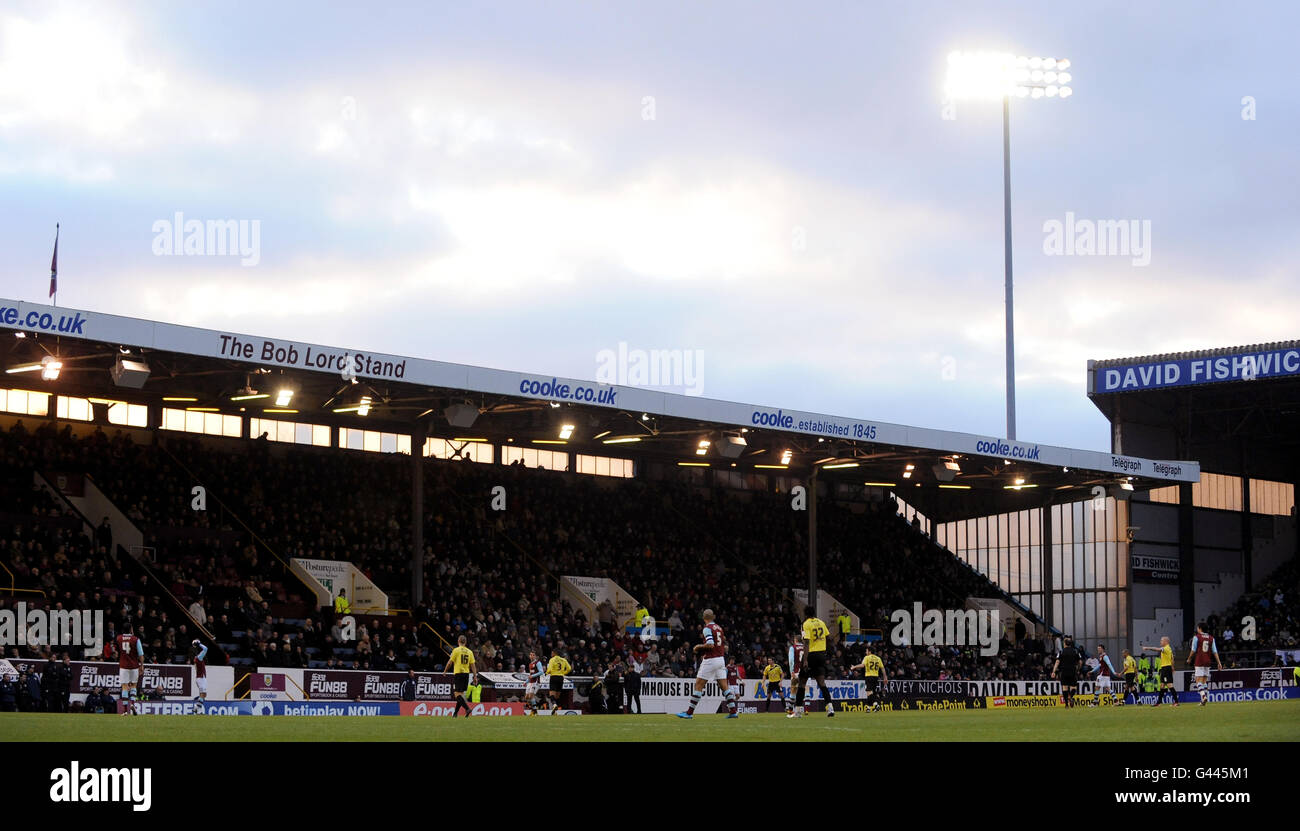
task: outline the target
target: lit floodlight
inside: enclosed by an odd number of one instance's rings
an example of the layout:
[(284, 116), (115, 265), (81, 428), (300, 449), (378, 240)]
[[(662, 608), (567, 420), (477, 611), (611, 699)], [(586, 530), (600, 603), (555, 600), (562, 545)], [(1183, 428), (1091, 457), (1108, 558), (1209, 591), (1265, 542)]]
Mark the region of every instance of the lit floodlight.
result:
[(48, 381), (58, 380), (63, 364), (57, 359), (47, 355), (42, 359), (41, 366), (41, 376), (43, 380)]
[[(1003, 160), (1005, 281), (1007, 438), (1015, 439), (1015, 395), (1012, 254), (1010, 192), (1010, 104), (1012, 98), (1069, 98), (1073, 90), (1066, 85), (1073, 77), (1065, 71), (1072, 64), (1068, 59), (985, 51), (973, 52), (954, 51), (948, 54), (944, 90), (948, 100), (1003, 100)], [(910, 471), (904, 471), (904, 478), (909, 478)]]
[[(1036, 95), (1031, 91), (1035, 87), (1041, 88), (1051, 85), (1063, 85), (1073, 78), (1068, 74), (1060, 71), (1069, 65), (1069, 60), (1020, 56), (1002, 52), (956, 52), (948, 54), (948, 70), (944, 86), (945, 95), (954, 100), (992, 100), (1011, 97), (1044, 98), (1042, 92)], [(1029, 91), (1021, 93), (1020, 87), (1028, 87)]]

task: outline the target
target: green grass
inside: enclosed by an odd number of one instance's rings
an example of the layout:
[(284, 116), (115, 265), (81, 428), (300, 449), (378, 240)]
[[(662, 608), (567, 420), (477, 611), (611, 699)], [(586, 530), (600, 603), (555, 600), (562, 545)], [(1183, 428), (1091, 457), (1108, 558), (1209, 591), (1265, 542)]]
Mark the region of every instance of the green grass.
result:
[(830, 719), (818, 712), (793, 721), (777, 713), (744, 716), (734, 721), (719, 715), (698, 715), (691, 722), (668, 715), (577, 717), (481, 717), (477, 718), (381, 717), (122, 716), (0, 713), (0, 742), (33, 741), (551, 741), (999, 741), (1027, 742), (1048, 741), (1300, 741), (1300, 701), (1290, 700), (1155, 708), (1145, 707), (915, 712), (841, 713)]

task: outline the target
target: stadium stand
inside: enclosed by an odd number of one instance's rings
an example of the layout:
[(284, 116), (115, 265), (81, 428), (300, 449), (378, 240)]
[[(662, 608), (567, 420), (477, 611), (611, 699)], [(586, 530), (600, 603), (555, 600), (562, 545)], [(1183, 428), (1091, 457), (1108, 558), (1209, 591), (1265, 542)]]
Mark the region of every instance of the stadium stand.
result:
[[(1249, 664), (1244, 660), (1247, 653), (1257, 659), (1251, 663), (1259, 665), (1258, 654), (1264, 652), (1265, 665), (1294, 665), (1300, 662), (1300, 584), (1300, 561), (1293, 560), (1278, 569), (1254, 590), (1246, 593), (1223, 615), (1212, 617), (1207, 621), (1217, 636), (1225, 667)], [(1256, 624), (1255, 641), (1243, 640), (1241, 621), (1246, 616), (1254, 617)]]
[[(799, 624), (790, 590), (806, 579), (806, 515), (792, 512), (786, 495), (701, 489), (682, 484), (605, 479), (530, 468), (428, 460), (424, 604), (392, 617), (360, 616), (357, 644), (341, 644), (329, 610), (322, 610), (286, 565), (290, 557), (350, 560), (386, 591), (394, 609), (409, 609), (409, 502), (392, 483), (409, 480), (409, 457), (317, 448), (269, 447), (265, 442), (98, 430), (81, 437), (46, 423), (32, 433), (19, 424), (3, 434), (6, 510), (0, 528), (5, 562), (20, 589), (46, 592), (50, 602), (113, 602), (115, 630), (129, 618), (143, 629), (151, 660), (180, 660), (198, 621), (232, 665), (441, 669), (445, 644), (466, 633), (486, 669), (516, 670), (533, 650), (543, 654), (561, 644), (580, 675), (636, 662), (647, 676), (692, 676), (696, 623), (703, 608), (713, 607), (727, 628), (734, 656), (752, 678), (769, 654), (783, 659), (788, 636)], [(1005, 597), (993, 584), (902, 520), (891, 502), (845, 506), (822, 502), (822, 585), (861, 615), (863, 628), (888, 632), (890, 611), (919, 601), (930, 607), (960, 607), (967, 596)], [(969, 649), (890, 647), (884, 653), (889, 674), (917, 678), (1044, 678), (1050, 662), (1042, 645), (1029, 638), (989, 660)], [(141, 562), (103, 539), (88, 538), (66, 508), (31, 485), (35, 471), (85, 472), (141, 529), (155, 560)], [(587, 619), (561, 599), (557, 574), (611, 576), (674, 628), (653, 650), (631, 638), (622, 625)], [(832, 665), (844, 670), (861, 657), (860, 649), (835, 643)], [(490, 512), (486, 495), (495, 484), (507, 487), (509, 511)], [(191, 510), (191, 487), (199, 482), (209, 490), (210, 511)]]

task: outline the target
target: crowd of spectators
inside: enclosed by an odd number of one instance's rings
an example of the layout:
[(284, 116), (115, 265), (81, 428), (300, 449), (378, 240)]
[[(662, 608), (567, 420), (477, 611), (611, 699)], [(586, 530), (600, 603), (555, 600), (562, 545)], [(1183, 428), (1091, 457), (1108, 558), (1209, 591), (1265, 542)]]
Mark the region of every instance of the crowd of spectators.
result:
[[(103, 523), (87, 535), (82, 522), (48, 492), (35, 487), (32, 474), (47, 460), (34, 451), (58, 437), (48, 425), (30, 434), (20, 425), (9, 431), (0, 431), (0, 466), (5, 472), (0, 484), (0, 562), (4, 563), (17, 591), (0, 597), (0, 608), (15, 610), (19, 604), (53, 610), (103, 610), (106, 640), (100, 657), (116, 658), (113, 640), (129, 620), (142, 639), (148, 661), (161, 662), (181, 661), (195, 631), (181, 617), (159, 586), (111, 545), (111, 527)], [(50, 652), (37, 644), (26, 644), (21, 657), (49, 657)], [(16, 657), (21, 653), (10, 645), (10, 655)], [(60, 461), (69, 461), (67, 455), (59, 454)]]
[[(6, 513), (0, 515), (0, 553), (20, 586), (43, 589), (52, 604), (110, 609), (110, 632), (130, 620), (144, 636), (148, 660), (181, 660), (197, 621), (220, 647), (212, 660), (265, 666), (440, 670), (448, 643), (465, 633), (485, 670), (519, 671), (531, 650), (545, 657), (559, 646), (580, 675), (635, 672), (648, 678), (693, 676), (701, 611), (713, 608), (742, 674), (753, 678), (770, 655), (782, 663), (801, 618), (794, 589), (806, 581), (807, 513), (792, 510), (788, 495), (703, 489), (683, 483), (607, 479), (512, 466), (430, 459), (425, 466), (423, 601), (411, 608), (409, 457), (157, 433), (155, 443), (97, 430), (81, 438), (47, 424), (31, 432), (20, 426), (0, 433)], [(820, 585), (859, 615), (861, 628), (889, 634), (891, 611), (920, 602), (927, 608), (960, 608), (968, 596), (1006, 597), (990, 582), (902, 519), (893, 501), (846, 504), (823, 500), (819, 507)], [(1050, 671), (1052, 647), (1022, 635), (989, 659), (970, 650), (888, 646), (882, 651), (888, 673), (901, 677), (967, 679), (1041, 679)], [(31, 486), (34, 470), (87, 473), (139, 526), (153, 552), (152, 579), (112, 545), (111, 528), (87, 535), (56, 501)], [(345, 642), (337, 621), (285, 567), (290, 557), (351, 561), (390, 595), (389, 606), (412, 611), (385, 619), (360, 616), (356, 642)], [(668, 631), (652, 645), (633, 637), (611, 608), (574, 609), (560, 591), (562, 575), (609, 577), (642, 602)], [(1294, 605), (1284, 613), (1271, 598), (1266, 635), (1284, 644), (1295, 631)], [(861, 659), (861, 649), (832, 638), (831, 668), (840, 673)], [(208, 489), (207, 510), (194, 510), (191, 489), (200, 482)], [(506, 510), (492, 510), (491, 491), (506, 488)]]
[[(1218, 633), (1217, 641), (1225, 667), (1236, 666), (1242, 653), (1265, 651), (1273, 653), (1268, 662), (1276, 666), (1300, 664), (1300, 562), (1294, 559), (1275, 571), (1252, 591), (1245, 593), (1224, 615), (1211, 617), (1207, 622), (1213, 631)], [(1242, 620), (1247, 617), (1254, 618), (1254, 639), (1244, 638)]]

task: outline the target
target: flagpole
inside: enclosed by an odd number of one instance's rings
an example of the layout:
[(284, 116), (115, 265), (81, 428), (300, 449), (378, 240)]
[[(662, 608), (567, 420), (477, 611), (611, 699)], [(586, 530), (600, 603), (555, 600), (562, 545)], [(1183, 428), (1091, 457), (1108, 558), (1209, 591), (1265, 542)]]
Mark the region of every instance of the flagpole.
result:
[(49, 294), (53, 306), (57, 308), (57, 251), (59, 232), (59, 223), (56, 222), (56, 237), (52, 259), (51, 266), (50, 290)]

